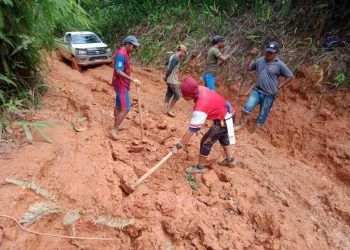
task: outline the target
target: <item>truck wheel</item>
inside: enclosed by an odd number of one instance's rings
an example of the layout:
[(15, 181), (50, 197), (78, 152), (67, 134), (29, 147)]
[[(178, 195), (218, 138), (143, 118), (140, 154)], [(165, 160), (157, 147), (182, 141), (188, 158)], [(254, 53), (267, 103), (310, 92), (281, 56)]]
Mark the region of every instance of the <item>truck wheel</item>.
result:
[(80, 72), (82, 72), (82, 70), (81, 66), (79, 66), (75, 57), (73, 57), (72, 60), (72, 68), (79, 71)]
[(62, 62), (65, 60), (65, 59), (59, 50), (57, 48), (56, 53), (57, 59)]

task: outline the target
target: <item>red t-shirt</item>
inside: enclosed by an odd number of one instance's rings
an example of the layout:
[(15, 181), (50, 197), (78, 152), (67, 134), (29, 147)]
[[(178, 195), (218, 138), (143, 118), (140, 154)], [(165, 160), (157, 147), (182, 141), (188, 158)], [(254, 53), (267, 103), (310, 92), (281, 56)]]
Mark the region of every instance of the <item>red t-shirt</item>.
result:
[(199, 95), (195, 103), (194, 109), (191, 120), (190, 127), (189, 129), (192, 131), (197, 131), (201, 128), (204, 123), (206, 119), (211, 120), (223, 120), (227, 113), (232, 113), (230, 114), (235, 115), (235, 111), (233, 107), (229, 103), (226, 99), (217, 93), (205, 87), (199, 86)]

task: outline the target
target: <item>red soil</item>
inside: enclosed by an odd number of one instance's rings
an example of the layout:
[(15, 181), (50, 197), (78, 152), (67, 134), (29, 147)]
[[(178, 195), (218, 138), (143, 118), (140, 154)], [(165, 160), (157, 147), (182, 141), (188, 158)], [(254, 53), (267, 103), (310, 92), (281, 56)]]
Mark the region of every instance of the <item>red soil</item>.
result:
[[(34, 135), (34, 145), (27, 145), (22, 132), (14, 130), (20, 141), (10, 147), (6, 144), (0, 144), (0, 181), (9, 178), (32, 180), (55, 195), (58, 204), (66, 211), (78, 209), (82, 215), (76, 227), (78, 236), (115, 237), (115, 241), (88, 241), (51, 238), (28, 234), (22, 231), (11, 220), (0, 218), (0, 249), (165, 249), (171, 245), (176, 249), (350, 249), (350, 171), (349, 92), (342, 92), (317, 94), (309, 78), (297, 79), (277, 100), (263, 132), (258, 134), (252, 134), (253, 116), (246, 128), (237, 134), (237, 144), (234, 149), (237, 164), (235, 168), (220, 167), (216, 162), (222, 158), (223, 153), (219, 145), (215, 145), (209, 158), (210, 172), (195, 176), (200, 186), (198, 191), (193, 191), (185, 178), (184, 167), (196, 162), (200, 138), (206, 128), (179, 154), (170, 158), (168, 162), (128, 197), (124, 197), (119, 185), (122, 179), (131, 183), (166, 155), (173, 144), (187, 128), (193, 103), (180, 100), (177, 106), (177, 119), (168, 117), (162, 105), (166, 87), (162, 81), (160, 72), (150, 69), (136, 68), (133, 72), (134, 77), (141, 80), (141, 100), (144, 114), (146, 143), (140, 143), (140, 124), (138, 116), (135, 87), (131, 90), (132, 109), (124, 123), (129, 129), (120, 132), (120, 141), (112, 141), (108, 134), (113, 122), (114, 91), (110, 85), (112, 69), (106, 66), (90, 69), (80, 73), (61, 62), (54, 60), (50, 62), (52, 70), (47, 77), (51, 87), (44, 99), (44, 106), (30, 118), (36, 121), (45, 121), (55, 124), (56, 128), (44, 130), (54, 140), (53, 144), (46, 143), (38, 135)], [(0, 213), (20, 218), (32, 203), (44, 200), (31, 191), (7, 184), (0, 185)], [(46, 216), (28, 227), (33, 230), (69, 235), (71, 231), (62, 225), (63, 214)], [(91, 221), (102, 213), (109, 213), (116, 217), (133, 219), (135, 224), (122, 230), (93, 225)], [(75, 132), (71, 125), (79, 114), (88, 117), (82, 132)], [(231, 101), (234, 94), (228, 94), (226, 88), (220, 88)]]

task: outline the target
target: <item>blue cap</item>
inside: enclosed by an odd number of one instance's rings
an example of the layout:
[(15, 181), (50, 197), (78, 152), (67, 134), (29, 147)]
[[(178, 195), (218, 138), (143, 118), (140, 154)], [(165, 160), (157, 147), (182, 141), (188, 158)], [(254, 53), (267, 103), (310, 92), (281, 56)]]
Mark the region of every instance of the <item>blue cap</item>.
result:
[(224, 41), (224, 37), (219, 35), (215, 35), (217, 36), (214, 36), (212, 40), (212, 44), (214, 45), (220, 42), (223, 42)]
[(278, 53), (279, 51), (279, 45), (278, 43), (273, 41), (274, 42), (269, 42), (266, 46), (265, 52), (266, 51), (268, 51), (274, 53)]
[(130, 36), (132, 35), (128, 36), (123, 40), (123, 44), (128, 43), (130, 43), (134, 45), (135, 46), (140, 46), (140, 44), (135, 36)]

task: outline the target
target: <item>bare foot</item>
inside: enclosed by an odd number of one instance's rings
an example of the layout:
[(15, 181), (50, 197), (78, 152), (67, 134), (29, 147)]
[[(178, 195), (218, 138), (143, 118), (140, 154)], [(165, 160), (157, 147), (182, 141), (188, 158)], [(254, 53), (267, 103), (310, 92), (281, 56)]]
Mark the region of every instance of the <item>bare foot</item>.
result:
[(175, 114), (172, 110), (168, 110), (167, 114), (171, 117), (175, 117), (176, 115)]
[(117, 131), (114, 129), (112, 129), (111, 132), (111, 136), (113, 140), (118, 140)]
[(127, 130), (129, 128), (124, 126), (123, 127), (119, 127), (118, 130), (118, 131)]

